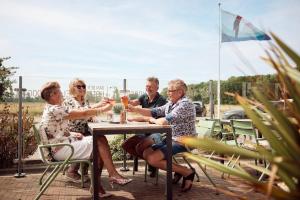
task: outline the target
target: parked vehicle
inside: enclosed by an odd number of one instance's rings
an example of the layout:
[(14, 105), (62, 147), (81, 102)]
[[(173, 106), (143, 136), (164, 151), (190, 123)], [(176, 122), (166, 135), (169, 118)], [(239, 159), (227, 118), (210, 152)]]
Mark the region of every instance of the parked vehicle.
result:
[(193, 101), (194, 107), (195, 105), (196, 112), (196, 116), (198, 117), (202, 117), (206, 116), (206, 110), (205, 106), (202, 101)]
[[(248, 118), (245, 113), (244, 110), (240, 109), (236, 109), (234, 110), (229, 110), (223, 113), (223, 119), (243, 119)], [(290, 112), (287, 109), (287, 108), (284, 101), (282, 100), (279, 100), (275, 101), (270, 101), (276, 108), (283, 111), (284, 112)], [(259, 107), (257, 108), (263, 112), (265, 112), (262, 107)], [(288, 101), (292, 102), (291, 98), (290, 100), (289, 98)]]
[(246, 114), (245, 114), (244, 110), (240, 109), (235, 109), (237, 110), (230, 110), (223, 113), (223, 117), (221, 118), (226, 119), (243, 119), (247, 118)]

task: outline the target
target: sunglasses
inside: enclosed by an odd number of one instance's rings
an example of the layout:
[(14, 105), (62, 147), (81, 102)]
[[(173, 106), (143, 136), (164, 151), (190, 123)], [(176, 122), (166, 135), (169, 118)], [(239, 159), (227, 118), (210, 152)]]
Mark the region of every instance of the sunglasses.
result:
[(86, 89), (86, 86), (84, 85), (76, 85), (77, 90), (78, 89), (82, 89), (80, 88), (85, 89)]

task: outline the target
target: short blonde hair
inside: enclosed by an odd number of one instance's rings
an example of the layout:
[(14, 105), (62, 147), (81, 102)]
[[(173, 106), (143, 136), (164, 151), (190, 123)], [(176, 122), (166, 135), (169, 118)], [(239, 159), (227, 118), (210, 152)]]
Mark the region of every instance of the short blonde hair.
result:
[(168, 85), (170, 86), (174, 86), (176, 90), (177, 89), (181, 89), (182, 90), (184, 94), (186, 94), (187, 88), (187, 86), (183, 80), (179, 79), (175, 79), (170, 81), (169, 81)]
[(75, 87), (77, 84), (81, 84), (85, 86), (87, 85), (85, 83), (82, 79), (76, 78), (72, 80), (69, 84), (69, 91), (70, 95), (74, 96), (75, 94)]
[(41, 98), (48, 102), (53, 91), (57, 89), (60, 89), (60, 86), (58, 82), (56, 81), (51, 81), (53, 82), (48, 82), (43, 85), (40, 90)]

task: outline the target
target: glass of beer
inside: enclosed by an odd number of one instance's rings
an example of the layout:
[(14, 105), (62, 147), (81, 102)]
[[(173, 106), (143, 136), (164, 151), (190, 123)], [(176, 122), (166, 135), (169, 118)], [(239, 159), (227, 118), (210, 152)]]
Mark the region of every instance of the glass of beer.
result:
[(129, 102), (128, 96), (122, 96), (121, 98), (122, 104), (123, 104), (125, 109), (128, 109), (128, 100)]

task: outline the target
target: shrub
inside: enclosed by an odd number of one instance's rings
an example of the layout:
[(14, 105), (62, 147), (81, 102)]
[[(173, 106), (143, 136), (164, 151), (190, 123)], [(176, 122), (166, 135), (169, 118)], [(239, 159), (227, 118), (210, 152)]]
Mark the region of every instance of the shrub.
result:
[[(122, 135), (116, 135), (113, 140), (109, 141), (109, 145), (111, 150), (112, 156), (113, 161), (122, 161), (123, 159), (123, 150), (121, 146), (124, 140), (124, 136)], [(132, 159), (132, 157), (131, 155), (127, 153), (127, 159)], [(127, 135), (127, 138), (131, 137), (133, 135)]]
[[(17, 157), (18, 135), (18, 117), (16, 113), (10, 113), (10, 106), (6, 103), (1, 111), (0, 109), (0, 147), (1, 145), (0, 152), (0, 168), (4, 168), (9, 167), (13, 165), (13, 160)], [(37, 145), (35, 141), (33, 132), (31, 130), (33, 123), (33, 117), (28, 114), (28, 108), (23, 110), (22, 119), (23, 117), (23, 140), (24, 138), (23, 147), (23, 158), (33, 153), (36, 149)]]
[(119, 161), (123, 160), (123, 150), (121, 146), (124, 140), (124, 136), (122, 135), (119, 135), (115, 136), (113, 140), (109, 141), (109, 144), (111, 151), (113, 161)]

